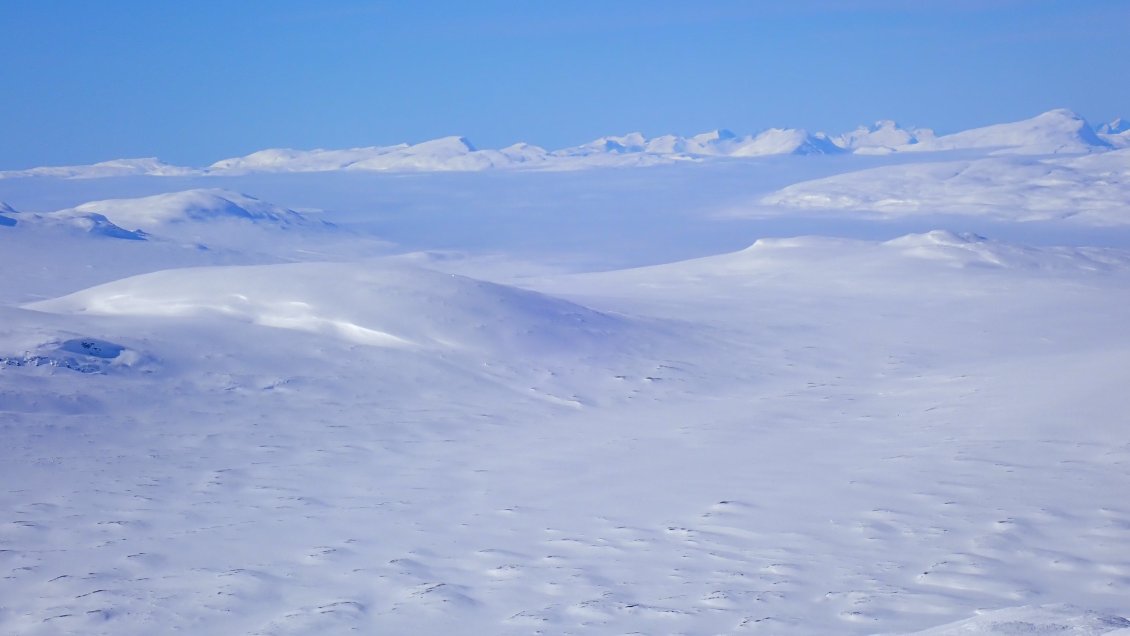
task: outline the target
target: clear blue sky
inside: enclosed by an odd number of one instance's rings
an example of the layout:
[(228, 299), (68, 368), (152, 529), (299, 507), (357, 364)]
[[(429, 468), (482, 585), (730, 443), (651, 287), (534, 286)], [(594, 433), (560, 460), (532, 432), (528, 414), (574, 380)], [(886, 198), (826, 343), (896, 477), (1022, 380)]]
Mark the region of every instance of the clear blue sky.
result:
[(742, 134), (774, 126), (838, 132), (885, 117), (946, 132), (1029, 117), (1054, 107), (1068, 107), (1097, 122), (1130, 114), (1130, 0), (763, 0), (700, 2), (570, 0), (411, 2), (248, 0), (0, 1), (0, 169), (156, 155), (172, 163), (194, 166), (268, 147), (343, 147), (415, 142), (456, 133), (483, 147), (499, 147), (521, 140), (555, 148), (630, 131), (689, 134), (724, 126)]

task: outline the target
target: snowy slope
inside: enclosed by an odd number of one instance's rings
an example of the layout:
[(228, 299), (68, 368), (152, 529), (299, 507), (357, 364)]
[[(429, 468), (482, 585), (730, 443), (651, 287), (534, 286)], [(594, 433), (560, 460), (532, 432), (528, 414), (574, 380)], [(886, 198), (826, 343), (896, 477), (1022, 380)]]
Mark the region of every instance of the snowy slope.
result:
[(891, 152), (900, 147), (930, 140), (935, 136), (932, 130), (923, 128), (907, 129), (900, 126), (892, 120), (881, 120), (870, 126), (861, 126), (853, 131), (830, 138), (834, 143), (842, 148), (862, 154), (883, 154)]
[(1018, 154), (1032, 154), (1083, 153), (1106, 150), (1112, 146), (1097, 136), (1089, 124), (1080, 116), (1066, 109), (1056, 109), (1023, 121), (994, 125), (926, 139), (898, 148), (910, 151), (930, 151), (976, 149), (995, 149), (997, 153)]
[(630, 322), (536, 293), (401, 264), (349, 264), (303, 263), (244, 267), (169, 270), (113, 282), (57, 299), (27, 306), (32, 309), (61, 313), (80, 313), (88, 315), (182, 317), (215, 315), (264, 326), (326, 334), (355, 344), (431, 349), (488, 350), (493, 354), (544, 355), (566, 349), (576, 354), (581, 348), (595, 351), (629, 341)]
[(143, 175), (160, 176), (182, 176), (197, 173), (195, 169), (171, 165), (151, 157), (135, 159), (118, 159), (87, 165), (48, 167), (40, 167), (23, 170), (0, 171), (0, 178), (42, 177), (63, 178), (93, 178)]
[(552, 151), (522, 142), (500, 149), (478, 149), (463, 137), (451, 136), (418, 143), (338, 149), (297, 150), (284, 148), (264, 149), (244, 156), (223, 159), (201, 169), (172, 166), (153, 158), (114, 160), (86, 166), (46, 167), (0, 172), (0, 178), (34, 177), (79, 178), (142, 175), (152, 176), (229, 175), (268, 172), (294, 173), (348, 171), (433, 172), (508, 169), (572, 170), (608, 167), (638, 167), (718, 157), (747, 157), (836, 154), (846, 151), (873, 155), (894, 152), (972, 150), (1002, 154), (1045, 154), (1094, 152), (1127, 146), (1128, 133), (1120, 119), (1095, 129), (1073, 112), (1059, 108), (1027, 120), (984, 127), (936, 137), (930, 129), (904, 129), (888, 119), (835, 136), (789, 128), (773, 128), (741, 137), (727, 130), (716, 130), (691, 136), (667, 135), (649, 138), (638, 132), (602, 137), (585, 144)]
[(478, 150), (464, 137), (447, 137), (413, 145), (401, 144), (393, 146), (358, 148), (343, 150), (322, 150), (302, 151), (287, 149), (264, 150), (243, 157), (222, 160), (211, 165), (207, 170), (213, 174), (236, 174), (250, 172), (310, 172), (348, 170), (375, 171), (474, 171), (543, 161), (546, 153), (543, 149), (526, 144), (516, 144), (501, 150)]
[(144, 232), (127, 230), (109, 220), (106, 216), (92, 211), (76, 210), (42, 214), (18, 212), (6, 203), (0, 202), (0, 227), (29, 227), (61, 230), (73, 233), (75, 232), (105, 237), (135, 240), (145, 240), (146, 236)]
[(648, 154), (660, 157), (745, 157), (796, 154), (827, 154), (843, 151), (821, 133), (810, 134), (803, 130), (773, 128), (754, 135), (738, 136), (727, 130), (717, 130), (689, 137), (667, 135), (649, 139), (639, 132), (617, 137), (603, 137), (587, 144), (558, 151), (552, 154), (559, 156), (588, 157), (605, 154), (621, 155)]
[(170, 226), (189, 223), (211, 223), (233, 221), (280, 227), (286, 227), (311, 223), (306, 217), (299, 213), (244, 194), (218, 189), (195, 189), (191, 190), (138, 198), (95, 201), (81, 204), (73, 208), (52, 213), (59, 217), (76, 214), (101, 214), (119, 226), (154, 232), (167, 231)]
[(749, 157), (771, 155), (813, 155), (837, 153), (843, 151), (821, 133), (813, 135), (798, 129), (780, 129), (774, 128), (762, 132), (751, 138), (736, 141), (725, 155), (735, 157)]
[(407, 143), (383, 148), (378, 146), (337, 150), (316, 149), (307, 151), (290, 149), (270, 149), (258, 151), (242, 157), (224, 159), (214, 163), (207, 169), (217, 172), (283, 171), (308, 172), (330, 171), (345, 169), (357, 162), (406, 148)]
[(703, 157), (724, 156), (743, 157), (788, 154), (823, 154), (843, 151), (821, 134), (814, 135), (796, 129), (770, 129), (759, 134), (739, 137), (728, 131), (715, 131), (689, 137), (669, 135), (649, 139), (639, 133), (604, 137), (582, 145), (549, 152), (537, 146), (521, 143), (498, 150), (478, 149), (463, 137), (447, 137), (418, 144), (338, 150), (299, 151), (287, 149), (264, 150), (244, 157), (221, 160), (208, 168), (210, 174), (237, 174), (261, 171), (277, 172), (358, 171), (475, 171), (498, 168), (516, 168), (552, 170), (571, 170), (587, 168), (645, 166)]
[(1017, 157), (997, 157), (974, 160), (930, 162), (888, 166), (794, 184), (760, 199), (760, 205), (792, 209), (832, 211), (862, 211), (890, 218), (921, 214), (951, 214), (1023, 221), (1058, 219), (1099, 226), (1122, 226), (1130, 223), (1126, 203), (1130, 198), (1130, 149), (1081, 156), (1032, 159)]
[(1122, 118), (1116, 118), (1115, 120), (1101, 125), (1096, 128), (1096, 132), (1099, 138), (1116, 148), (1125, 148), (1130, 147), (1130, 121), (1127, 121)]
[(1096, 132), (1100, 134), (1109, 135), (1117, 135), (1130, 130), (1130, 121), (1127, 121), (1120, 117), (1106, 123), (1102, 124), (1096, 127)]
[(640, 269), (546, 278), (531, 292), (385, 261), (169, 270), (116, 281), (23, 308), (0, 307), (0, 430), (2, 491), (0, 628), (16, 633), (144, 633), (177, 628), (213, 633), (307, 634), (348, 631), (406, 633), (908, 633), (967, 618), (977, 610), (1069, 603), (1083, 609), (1012, 609), (953, 627), (986, 634), (1076, 628), (1089, 635), (1120, 628), (1130, 584), (1125, 426), (1127, 369), (1130, 255), (1121, 250), (1032, 248), (940, 231), (888, 241), (854, 241), (816, 237), (763, 240), (740, 252)]

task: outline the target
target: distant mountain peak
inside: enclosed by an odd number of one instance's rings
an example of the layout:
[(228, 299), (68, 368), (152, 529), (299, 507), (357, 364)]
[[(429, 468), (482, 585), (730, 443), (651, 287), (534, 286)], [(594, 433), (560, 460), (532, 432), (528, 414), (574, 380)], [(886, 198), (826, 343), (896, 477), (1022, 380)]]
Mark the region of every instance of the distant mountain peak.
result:
[(1025, 120), (982, 127), (942, 136), (905, 148), (913, 150), (999, 149), (998, 152), (1017, 154), (1039, 154), (1084, 153), (1111, 148), (1110, 144), (1097, 136), (1085, 119), (1069, 109), (1054, 109)]
[(501, 149), (479, 149), (465, 137), (452, 135), (417, 143), (335, 149), (298, 150), (286, 148), (268, 148), (239, 157), (223, 159), (201, 169), (172, 166), (154, 158), (112, 160), (85, 166), (49, 167), (0, 172), (0, 178), (43, 176), (61, 178), (80, 178), (139, 175), (157, 176), (239, 174), (261, 172), (380, 171), (472, 171), (503, 168), (566, 170), (619, 166), (644, 166), (683, 161), (700, 161), (715, 157), (750, 157), (787, 154), (816, 155), (849, 152), (868, 154), (914, 151), (982, 150), (988, 153), (1036, 154), (1079, 154), (1130, 146), (1130, 124), (1121, 119), (1093, 128), (1081, 117), (1069, 109), (1054, 109), (1022, 121), (987, 126), (938, 137), (930, 128), (905, 128), (892, 119), (881, 119), (837, 136), (795, 128), (769, 128), (755, 134), (738, 135), (724, 127), (687, 137), (671, 134), (650, 138), (639, 132), (601, 137), (584, 144), (551, 151), (522, 141)]
[(932, 130), (921, 128), (908, 129), (901, 126), (893, 119), (879, 120), (869, 126), (860, 126), (854, 130), (831, 138), (837, 145), (845, 149), (854, 151), (864, 154), (876, 154), (882, 152), (891, 152), (900, 147), (919, 143), (920, 141), (933, 138), (934, 134)]
[(421, 153), (432, 152), (448, 152), (463, 153), (474, 152), (478, 149), (465, 137), (461, 136), (448, 136), (419, 143), (408, 147), (410, 150)]
[(1111, 135), (1120, 134), (1124, 132), (1130, 131), (1130, 122), (1126, 121), (1121, 116), (1107, 123), (1099, 125), (1096, 129), (1097, 133)]
[(244, 194), (216, 188), (183, 190), (182, 191), (129, 199), (115, 199), (89, 202), (55, 214), (76, 213), (101, 215), (120, 227), (158, 232), (168, 225), (221, 220), (236, 220), (282, 226), (306, 223), (305, 217), (299, 213)]

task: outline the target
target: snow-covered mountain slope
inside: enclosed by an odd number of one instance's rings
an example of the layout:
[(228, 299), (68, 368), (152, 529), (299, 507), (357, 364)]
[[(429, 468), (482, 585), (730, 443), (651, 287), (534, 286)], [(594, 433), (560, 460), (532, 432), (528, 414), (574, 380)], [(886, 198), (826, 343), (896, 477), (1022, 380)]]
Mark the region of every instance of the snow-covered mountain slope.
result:
[[(1022, 221), (1060, 219), (1091, 225), (1120, 226), (1130, 224), (1130, 214), (1125, 204), (1130, 198), (1130, 150), (1125, 149), (1081, 156), (1048, 158), (996, 157), (973, 160), (932, 162), (887, 166), (794, 184), (760, 199), (759, 205), (817, 211), (860, 211), (890, 217), (925, 214), (953, 214)], [(762, 214), (766, 212), (752, 205), (747, 213)], [(734, 214), (743, 214), (739, 207)]]
[(9, 228), (17, 226), (50, 229), (58, 229), (69, 232), (76, 232), (98, 236), (134, 240), (146, 240), (145, 232), (127, 230), (115, 224), (104, 215), (91, 211), (81, 210), (70, 210), (43, 214), (18, 212), (6, 203), (0, 202), (0, 226)]
[(81, 204), (73, 208), (52, 213), (51, 216), (67, 216), (77, 214), (101, 214), (119, 226), (155, 233), (166, 232), (172, 226), (183, 224), (208, 224), (237, 222), (285, 228), (300, 225), (314, 224), (302, 214), (247, 195), (220, 189), (194, 189), (190, 190), (138, 198), (95, 201)]
[(148, 237), (145, 232), (138, 230), (128, 230), (112, 222), (104, 215), (95, 212), (75, 211), (61, 211), (56, 213), (21, 215), (19, 220), (47, 227), (68, 228), (89, 234), (111, 238), (133, 240), (144, 240)]
[(705, 157), (746, 157), (785, 154), (820, 154), (835, 153), (843, 151), (823, 135), (792, 129), (770, 129), (759, 134), (739, 137), (728, 131), (716, 131), (690, 137), (668, 135), (650, 139), (638, 133), (600, 138), (589, 143), (551, 152), (537, 146), (521, 143), (499, 150), (477, 149), (463, 137), (449, 137), (412, 145), (334, 150), (299, 151), (287, 149), (264, 150), (244, 157), (218, 161), (207, 169), (212, 174), (235, 174), (260, 171), (287, 172), (309, 172), (339, 170), (362, 171), (476, 171), (497, 168), (568, 170), (602, 167), (646, 166)]
[(1082, 117), (1066, 109), (1059, 109), (1046, 112), (1030, 119), (1017, 122), (994, 125), (926, 139), (898, 148), (909, 151), (928, 151), (982, 149), (993, 150), (998, 153), (1017, 154), (1077, 154), (1111, 149), (1109, 144), (1100, 138)]
[(562, 351), (595, 353), (630, 342), (631, 321), (528, 291), (401, 264), (372, 262), (364, 264), (316, 263), (169, 270), (116, 281), (58, 299), (29, 305), (33, 309), (58, 313), (119, 316), (173, 317), (220, 316), (259, 325), (325, 334), (362, 345), (469, 351), (543, 356)]
[(1124, 132), (1130, 131), (1130, 121), (1127, 121), (1120, 117), (1109, 122), (1096, 127), (1096, 132), (1101, 134), (1114, 135), (1120, 134)]
[(290, 149), (270, 149), (258, 151), (245, 156), (221, 160), (209, 165), (209, 170), (218, 172), (283, 171), (320, 172), (346, 169), (354, 163), (407, 148), (407, 143), (394, 146), (382, 147), (377, 146), (337, 150), (328, 150), (318, 149), (305, 151)]
[(91, 178), (145, 175), (156, 176), (183, 176), (198, 173), (195, 169), (167, 164), (156, 158), (118, 159), (87, 165), (43, 167), (19, 170), (0, 171), (0, 178), (41, 177), (66, 178)]
[(24, 170), (0, 171), (0, 178), (39, 177), (80, 178), (145, 175), (149, 176), (232, 175), (266, 172), (388, 171), (433, 172), (499, 169), (571, 170), (606, 167), (636, 167), (721, 157), (836, 154), (847, 151), (863, 154), (884, 154), (897, 151), (933, 151), (974, 150), (988, 153), (1029, 154), (1086, 153), (1127, 146), (1128, 133), (1120, 119), (1093, 130), (1080, 116), (1060, 108), (1020, 122), (989, 126), (936, 137), (930, 129), (904, 129), (888, 119), (838, 135), (787, 128), (773, 128), (741, 137), (727, 130), (717, 130), (688, 137), (669, 135), (649, 138), (640, 133), (602, 137), (582, 145), (552, 151), (522, 142), (500, 149), (478, 149), (463, 137), (453, 136), (417, 143), (329, 150), (264, 149), (244, 156), (224, 159), (200, 169), (171, 166), (154, 158), (114, 160), (86, 166), (43, 167)]
[(891, 152), (902, 146), (928, 141), (935, 136), (932, 130), (923, 128), (907, 129), (900, 126), (892, 120), (881, 120), (870, 126), (861, 126), (853, 131), (830, 138), (836, 145), (842, 148), (862, 154), (883, 154)]
[[(173, 241), (203, 249), (226, 248), (244, 251), (248, 247), (264, 241), (280, 243), (304, 242), (321, 232), (337, 230), (332, 224), (312, 219), (301, 213), (240, 193), (214, 188), (181, 191), (144, 197), (92, 201), (70, 208), (37, 215), (41, 223), (65, 223), (91, 226), (90, 231), (120, 238), (146, 238)], [(297, 227), (307, 230), (304, 236), (284, 237)]]
[(1101, 125), (1096, 128), (1096, 132), (1101, 139), (1116, 148), (1125, 148), (1130, 147), (1130, 121), (1127, 121), (1122, 118), (1116, 118), (1115, 120)]
[(526, 144), (517, 144), (501, 150), (478, 150), (464, 137), (447, 137), (413, 145), (401, 144), (395, 146), (358, 148), (342, 150), (321, 150), (303, 151), (287, 149), (275, 149), (260, 151), (243, 157), (221, 160), (211, 165), (207, 170), (213, 174), (236, 174), (250, 172), (310, 172), (348, 170), (391, 171), (472, 171), (544, 161), (546, 153), (543, 149)]
[(842, 152), (841, 148), (837, 146), (822, 133), (811, 134), (803, 130), (773, 128), (746, 139), (737, 139), (727, 148), (728, 152), (720, 153), (732, 157), (748, 157), (772, 155), (807, 155), (830, 154)]
[(717, 130), (689, 137), (667, 135), (649, 139), (637, 132), (622, 136), (603, 137), (587, 144), (554, 152), (553, 156), (586, 157), (605, 154), (619, 155), (646, 154), (658, 157), (745, 157), (796, 154), (826, 154), (843, 152), (822, 133), (810, 134), (803, 130), (772, 128), (755, 135), (739, 136), (727, 130)]

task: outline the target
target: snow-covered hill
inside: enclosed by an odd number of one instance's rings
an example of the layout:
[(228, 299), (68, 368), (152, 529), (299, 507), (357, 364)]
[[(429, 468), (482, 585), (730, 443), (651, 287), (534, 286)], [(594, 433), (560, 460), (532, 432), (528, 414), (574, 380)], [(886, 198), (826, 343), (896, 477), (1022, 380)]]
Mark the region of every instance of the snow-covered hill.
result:
[(1101, 139), (1115, 148), (1125, 148), (1130, 147), (1130, 121), (1127, 121), (1122, 118), (1116, 118), (1115, 120), (1101, 125), (1096, 128), (1096, 132)]
[[(865, 212), (890, 217), (936, 214), (950, 214), (1022, 221), (1068, 219), (1082, 224), (1116, 226), (1130, 225), (1130, 215), (1126, 203), (1130, 198), (1130, 148), (1078, 156), (1032, 158), (1017, 156), (895, 165), (848, 173), (792, 185), (761, 198), (758, 205), (817, 211)], [(765, 214), (757, 205), (745, 210), (736, 209), (735, 214)]]
[(363, 345), (479, 352), (497, 356), (544, 356), (561, 352), (594, 354), (627, 345), (631, 340), (632, 322), (533, 292), (393, 262), (364, 264), (316, 263), (169, 270), (116, 281), (57, 299), (33, 304), (29, 308), (57, 313), (79, 313), (90, 315), (165, 317), (198, 317), (217, 316), (270, 327), (318, 333)]
[(43, 214), (19, 212), (7, 204), (0, 202), (0, 227), (13, 227), (17, 226), (50, 229), (58, 229), (72, 233), (76, 232), (98, 236), (134, 240), (145, 240), (146, 236), (145, 232), (128, 230), (112, 222), (104, 215), (91, 210), (69, 210)]
[(839, 147), (862, 154), (882, 154), (892, 152), (897, 148), (922, 142), (927, 142), (935, 136), (932, 130), (923, 128), (907, 129), (900, 126), (892, 120), (881, 120), (870, 126), (861, 126), (855, 130), (836, 136), (831, 139)]
[(500, 150), (478, 150), (464, 137), (447, 137), (413, 145), (403, 144), (384, 147), (371, 147), (340, 150), (322, 150), (302, 151), (287, 149), (275, 149), (260, 151), (243, 157), (221, 160), (209, 166), (208, 171), (213, 174), (228, 174), (263, 171), (272, 172), (310, 172), (348, 170), (393, 171), (473, 171), (543, 161), (546, 154), (544, 150), (527, 144), (519, 144)]
[(117, 159), (86, 165), (42, 167), (19, 170), (0, 171), (0, 178), (42, 177), (65, 178), (92, 178), (146, 175), (153, 176), (183, 176), (198, 173), (195, 169), (171, 165), (152, 157), (133, 159)]
[(168, 232), (174, 226), (186, 224), (209, 224), (235, 222), (283, 228), (300, 225), (312, 225), (311, 221), (302, 214), (244, 194), (217, 189), (195, 189), (138, 198), (103, 200), (84, 203), (72, 208), (52, 213), (56, 217), (90, 214), (101, 214), (118, 226), (154, 233)]
[(990, 149), (999, 153), (1022, 154), (1077, 154), (1111, 149), (1110, 144), (1099, 138), (1088, 123), (1080, 116), (1068, 110), (1056, 109), (1023, 121), (994, 125), (926, 139), (898, 148), (902, 150), (929, 151), (976, 149)]

